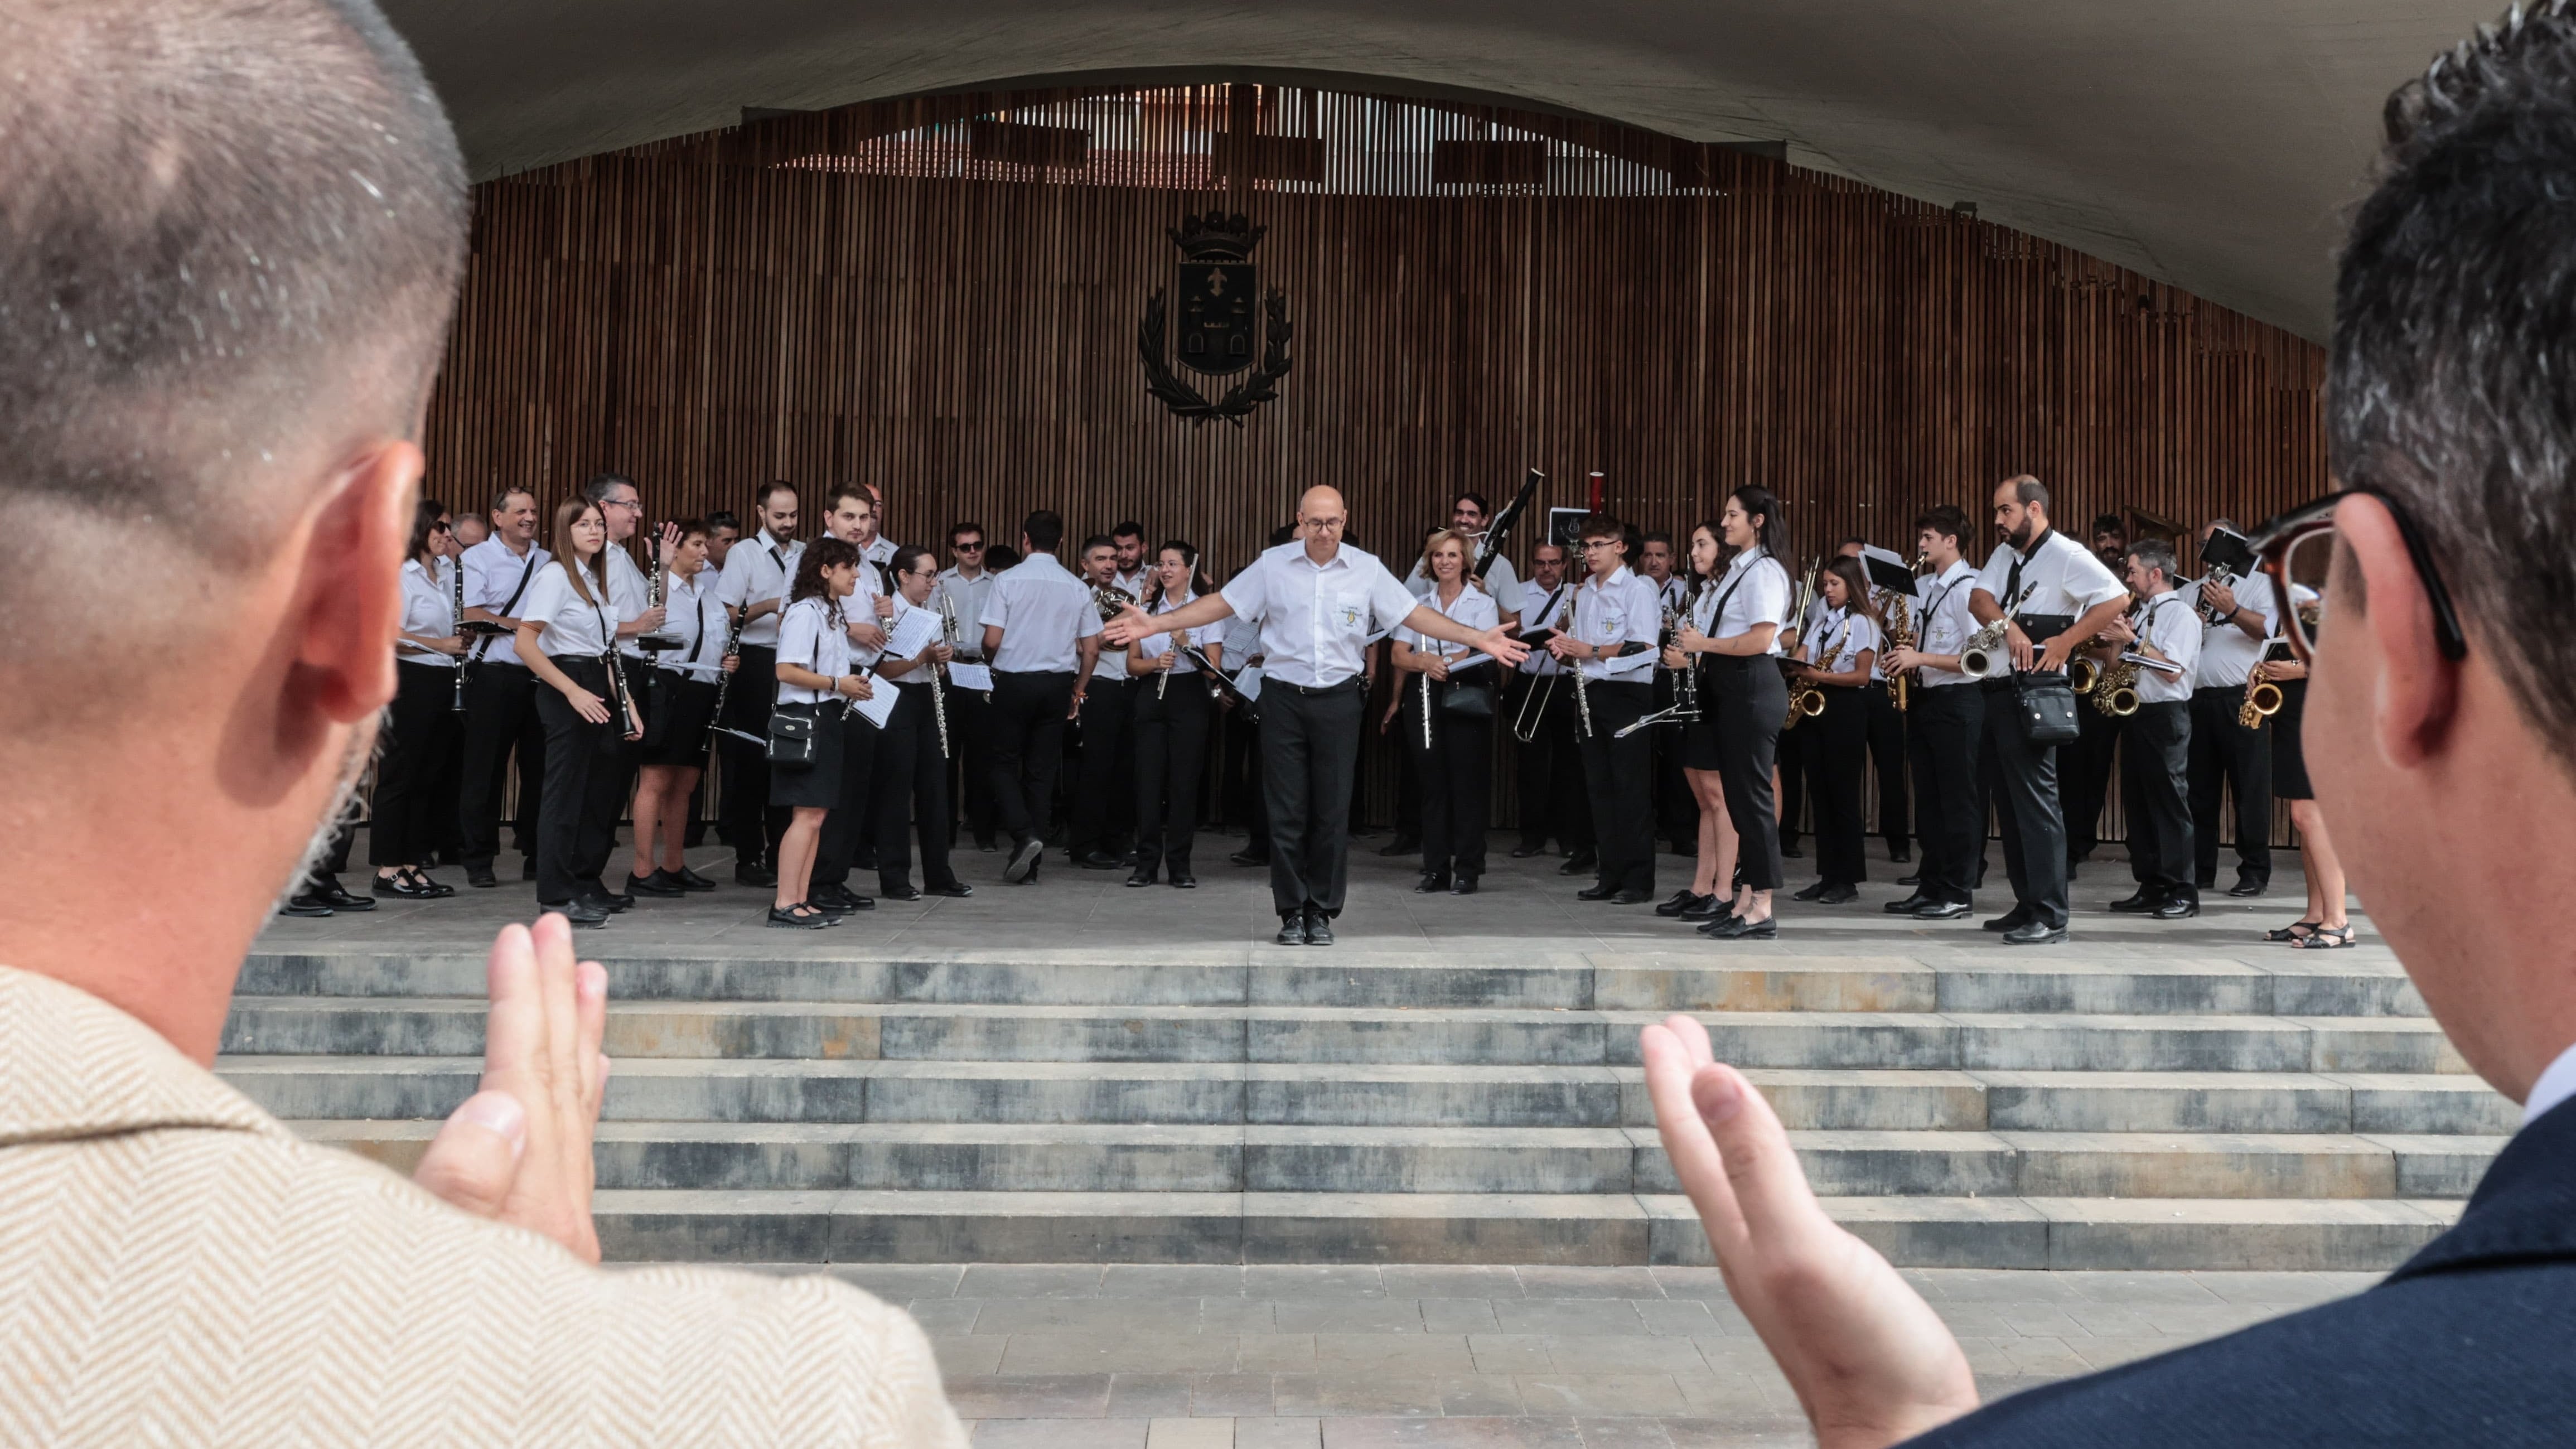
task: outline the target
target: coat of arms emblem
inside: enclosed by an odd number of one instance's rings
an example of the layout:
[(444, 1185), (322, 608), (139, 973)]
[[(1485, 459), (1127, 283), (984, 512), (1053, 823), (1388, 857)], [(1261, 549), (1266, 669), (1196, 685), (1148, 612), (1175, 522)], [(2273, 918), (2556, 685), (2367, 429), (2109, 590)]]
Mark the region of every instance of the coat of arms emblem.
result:
[[(1177, 318), (1167, 308), (1165, 288), (1154, 291), (1139, 331), (1139, 349), (1149, 392), (1193, 425), (1220, 420), (1240, 426), (1245, 415), (1277, 395), (1277, 383), (1291, 368), (1287, 349), (1292, 334), (1284, 292), (1275, 288), (1262, 296), (1252, 252), (1267, 231), (1241, 215), (1212, 210), (1204, 217), (1192, 215), (1167, 233), (1185, 258), (1179, 265)], [(1208, 377), (1225, 377), (1252, 370), (1213, 403), (1172, 369), (1173, 362)]]

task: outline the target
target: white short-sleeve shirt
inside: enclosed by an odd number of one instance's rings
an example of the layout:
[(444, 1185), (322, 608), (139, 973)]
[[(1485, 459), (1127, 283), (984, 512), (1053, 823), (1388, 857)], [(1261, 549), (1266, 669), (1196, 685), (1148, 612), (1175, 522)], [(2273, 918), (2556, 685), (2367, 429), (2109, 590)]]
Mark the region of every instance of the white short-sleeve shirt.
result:
[(686, 579), (675, 573), (666, 577), (664, 630), (686, 641), (681, 648), (660, 653), (656, 659), (657, 667), (711, 682), (719, 678), (729, 624), (727, 612), (715, 597), (719, 571), (703, 565), (695, 576)]
[(1649, 646), (1646, 650), (1615, 657), (1578, 661), (1586, 679), (1614, 682), (1634, 682), (1648, 680), (1655, 665), (1661, 618), (1661, 595), (1653, 582), (1622, 565), (1607, 576), (1595, 575), (1581, 586), (1573, 610), (1573, 635), (1578, 641), (1606, 648), (1639, 641)]
[[(734, 609), (786, 597), (805, 546), (801, 541), (778, 540), (765, 530), (737, 541), (729, 550), (716, 591), (720, 603)], [(778, 638), (780, 613), (774, 612), (747, 622), (738, 641), (745, 646), (775, 648)]]
[[(1159, 659), (1174, 647), (1173, 635), (1167, 630), (1142, 637), (1132, 647), (1136, 656), (1150, 663)], [(1148, 612), (1156, 615), (1167, 614), (1196, 598), (1195, 593), (1186, 591), (1178, 597), (1166, 595)], [(1173, 662), (1171, 671), (1178, 674), (1198, 673), (1198, 666), (1185, 654)], [(1204, 647), (1209, 630), (1202, 630), (1192, 634), (1191, 643)]]
[[(777, 646), (778, 661), (834, 678), (852, 673), (849, 642), (839, 612), (833, 608), (833, 601), (817, 595), (792, 603), (780, 617)], [(779, 680), (776, 697), (779, 703), (819, 703), (838, 696)]]
[(990, 665), (1003, 672), (1072, 673), (1079, 667), (1078, 642), (1101, 633), (1101, 621), (1086, 583), (1064, 568), (1053, 554), (1035, 550), (995, 578), (979, 624), (1003, 628), (1004, 634)]
[(537, 642), (540, 650), (550, 658), (578, 657), (595, 659), (605, 654), (614, 628), (614, 609), (602, 596), (596, 579), (583, 580), (593, 597), (587, 601), (576, 592), (563, 560), (550, 560), (531, 583), (515, 617), (542, 626)]
[[(513, 553), (499, 537), (491, 537), (467, 549), (462, 557), (466, 573), (465, 599), (468, 607), (485, 609), (507, 618), (525, 618), (523, 584), (532, 588), (536, 575), (552, 557), (547, 550), (532, 544), (526, 554)], [(513, 635), (478, 636), (481, 662), (519, 663)]]
[[(2096, 605), (2127, 596), (2127, 588), (2091, 550), (2052, 529), (2035, 543), (2027, 557), (2006, 545), (1996, 547), (1981, 572), (1975, 588), (1989, 595), (2009, 615), (2080, 616)], [(2011, 578), (2016, 561), (2020, 563), (2019, 600), (2012, 598)]]
[[(400, 577), (402, 612), (399, 633), (434, 638), (452, 637), (457, 630), (453, 588), (456, 560), (439, 557), (434, 575), (415, 558), (405, 562)], [(455, 668), (459, 661), (447, 654), (399, 646), (396, 657), (405, 662), (440, 667)]]
[(1302, 539), (1270, 548), (1220, 591), (1235, 615), (1259, 623), (1266, 678), (1306, 688), (1332, 687), (1363, 673), (1367, 640), (1403, 621), (1420, 602), (1374, 555), (1348, 545), (1339, 546), (1330, 560), (1318, 566), (1307, 554)]
[[(1962, 558), (1936, 576), (1920, 581), (1915, 609), (1915, 630), (1920, 653), (1958, 655), (1980, 627), (1968, 605), (1979, 575)], [(1918, 683), (1926, 687), (1942, 687), (1975, 682), (1967, 674), (1926, 665), (1918, 671)]]
[(995, 575), (991, 570), (982, 570), (972, 579), (966, 578), (957, 568), (951, 567), (938, 574), (936, 586), (940, 594), (948, 598), (957, 624), (954, 638), (949, 641), (962, 662), (982, 659), (982, 618)]
[[(2193, 603), (2178, 591), (2170, 591), (2147, 602), (2138, 627), (2140, 638), (2183, 667), (2177, 675), (2143, 666), (2139, 668), (2136, 685), (2141, 703), (2164, 703), (2188, 700), (2193, 693), (2196, 669), (2204, 652), (2203, 627)], [(2226, 631), (2238, 633), (2231, 624)]]
[(1866, 651), (1884, 652), (1884, 635), (1879, 625), (1866, 616), (1846, 608), (1829, 611), (1813, 635), (1801, 643), (1801, 657), (1830, 673), (1844, 673), (1856, 668), (1860, 654)]
[[(2254, 664), (2261, 660), (2270, 640), (2281, 635), (2282, 621), (2272, 580), (2260, 573), (2232, 581), (2231, 588), (2238, 606), (2262, 617), (2266, 638), (2254, 640), (2234, 623), (2205, 624), (2195, 673), (2196, 685), (2203, 688), (2245, 687)], [(2200, 584), (2196, 582), (2176, 591), (2187, 600), (2192, 617), (2197, 621)]]
[[(1532, 581), (1523, 585), (1523, 599), (1519, 612), (1524, 636), (1543, 630), (1551, 630), (1559, 627), (1567, 599), (1571, 597), (1572, 587), (1563, 584), (1551, 589)], [(1537, 676), (1555, 675), (1563, 671), (1561, 663), (1552, 652), (1543, 647), (1532, 647), (1519, 667), (1521, 672)]]
[[(1713, 588), (1705, 589), (1694, 611), (1700, 632), (1715, 640), (1740, 636), (1760, 625), (1781, 623), (1790, 606), (1792, 593), (1787, 569), (1758, 546), (1737, 553)], [(1775, 631), (1768, 653), (1776, 655), (1781, 652), (1779, 636)]]
[[(1462, 586), (1457, 597), (1445, 606), (1439, 600), (1436, 587), (1421, 599), (1421, 604), (1465, 627), (1481, 631), (1495, 627), (1500, 621), (1500, 603), (1489, 593), (1470, 584)], [(1398, 627), (1393, 636), (1413, 649), (1445, 653), (1454, 666), (1469, 657), (1490, 657), (1456, 644), (1434, 639), (1409, 628)]]

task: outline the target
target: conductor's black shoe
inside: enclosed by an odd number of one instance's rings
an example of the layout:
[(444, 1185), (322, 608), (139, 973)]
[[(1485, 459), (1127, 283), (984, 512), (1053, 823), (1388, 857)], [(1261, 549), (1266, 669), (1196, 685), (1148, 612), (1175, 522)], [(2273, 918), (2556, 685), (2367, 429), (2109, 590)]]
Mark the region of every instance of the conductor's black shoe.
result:
[(1724, 913), (1702, 921), (1695, 928), (1699, 934), (1712, 937), (1722, 937), (1728, 935), (1740, 921), (1740, 917), (1730, 907)]
[(1720, 940), (1754, 939), (1760, 940), (1777, 939), (1777, 918), (1767, 918), (1758, 922), (1749, 922), (1741, 917), (1732, 916), (1706, 930), (1708, 935)]
[(1228, 861), (1233, 864), (1247, 867), (1268, 865), (1269, 855), (1266, 850), (1258, 850), (1249, 848), (1229, 854)]
[(1282, 914), (1282, 926), (1274, 939), (1276, 944), (1301, 946), (1307, 943), (1308, 933), (1305, 913), (1301, 910)]
[(1704, 898), (1685, 887), (1656, 907), (1656, 914), (1667, 918), (1680, 916), (1683, 911)]
[(579, 897), (570, 901), (558, 903), (540, 903), (540, 910), (561, 913), (575, 928), (597, 928), (606, 925), (611, 913), (594, 902)]
[(1543, 842), (1536, 844), (1524, 844), (1514, 847), (1509, 853), (1512, 858), (1523, 859), (1545, 853), (1546, 847)]
[(1479, 889), (1479, 878), (1475, 873), (1459, 873), (1450, 888), (1450, 893), (1454, 895), (1469, 895), (1477, 893)]
[(1330, 919), (1323, 911), (1311, 909), (1305, 913), (1306, 944), (1310, 946), (1329, 946), (1335, 944), (1335, 936)]
[(738, 861), (734, 878), (738, 884), (758, 888), (774, 888), (777, 879), (775, 873), (755, 861), (747, 862)]
[(1890, 860), (1895, 863), (1906, 863), (1911, 861), (1912, 853), (1909, 846), (1903, 843), (1897, 843), (1890, 846)]
[(1886, 913), (1894, 915), (1910, 915), (1933, 903), (1932, 899), (1923, 895), (1919, 891), (1902, 899), (1886, 903), (1883, 908)]
[(335, 912), (328, 904), (310, 895), (299, 894), (290, 898), (279, 907), (278, 915), (300, 918), (320, 918), (332, 916)]
[(943, 885), (927, 887), (925, 892), (930, 895), (951, 898), (967, 898), (973, 894), (972, 886), (961, 881), (951, 881)]
[(2177, 896), (2163, 901), (2148, 913), (2152, 920), (2176, 920), (2195, 917), (2201, 912), (2196, 898)]
[(2240, 876), (2236, 883), (2228, 889), (2227, 894), (2232, 897), (2247, 898), (2258, 897), (2264, 894), (2268, 888), (2268, 879), (2248, 876)]
[(871, 898), (859, 895), (841, 883), (811, 887), (808, 894), (808, 904), (832, 913), (850, 913), (875, 909), (875, 903)]
[(1990, 919), (1983, 923), (1983, 928), (1990, 931), (2007, 933), (2018, 929), (2032, 919), (2032, 914), (2027, 906), (2017, 905), (2014, 909), (2002, 916)]
[(1959, 919), (1971, 913), (1973, 907), (1967, 902), (1931, 902), (1912, 912), (1916, 919), (1933, 921)]
[(377, 905), (373, 897), (356, 895), (345, 890), (333, 876), (323, 875), (303, 893), (336, 911), (349, 912), (372, 910)]
[(2107, 907), (2111, 912), (2127, 914), (2143, 914), (2152, 911), (2162, 903), (2163, 897), (2142, 887), (2130, 896), (2109, 902)]
[(718, 883), (685, 866), (676, 873), (663, 872), (666, 879), (690, 892), (704, 892), (718, 889)]
[(909, 902), (919, 900), (923, 892), (906, 882), (898, 886), (890, 887), (881, 886), (879, 898), (884, 900)]
[(1420, 841), (1418, 836), (1399, 833), (1387, 845), (1380, 847), (1377, 853), (1382, 856), (1393, 856), (1416, 853), (1420, 850)]
[(1858, 894), (1855, 886), (1847, 883), (1837, 883), (1830, 886), (1816, 898), (1817, 903), (1825, 905), (1836, 905), (1848, 903), (1856, 899)]
[(479, 888), (497, 888), (498, 881), (490, 862), (466, 865), (466, 878), (469, 886)]
[(1558, 866), (1558, 874), (1568, 876), (1576, 876), (1594, 871), (1598, 864), (1597, 853), (1589, 848), (1573, 852)]
[(624, 884), (624, 893), (633, 896), (664, 898), (676, 898), (686, 895), (686, 889), (665, 871), (657, 869), (650, 876), (638, 877), (630, 873)]
[(1176, 870), (1169, 873), (1167, 883), (1174, 888), (1187, 889), (1195, 889), (1197, 885), (1194, 875), (1185, 870)]
[(1416, 893), (1442, 893), (1450, 890), (1451, 878), (1447, 871), (1424, 871), (1414, 889)]
[(1041, 840), (1031, 838), (1017, 844), (1004, 871), (1005, 880), (1012, 883), (1020, 883), (1031, 879), (1045, 846)]
[(1920, 885), (1920, 872), (1915, 872), (1897, 878), (1896, 883), (1902, 886), (1913, 887)]
[(1829, 887), (1826, 881), (1820, 879), (1792, 894), (1792, 899), (1804, 902), (1815, 902), (1825, 895)]
[(1593, 886), (1585, 888), (1577, 892), (1577, 898), (1586, 901), (1603, 901), (1608, 900), (1618, 893), (1618, 888), (1605, 883), (1598, 883)]
[(1132, 888), (1140, 888), (1154, 885), (1157, 875), (1157, 870), (1149, 867), (1135, 869), (1125, 881), (1125, 885)]
[(585, 886), (577, 889), (576, 900), (586, 902), (612, 914), (621, 913), (632, 907), (635, 897), (608, 893), (598, 888)]
[(1649, 889), (1630, 887), (1619, 891), (1610, 897), (1610, 903), (1616, 905), (1629, 905), (1642, 904), (1653, 899)]
[(2041, 920), (2034, 918), (2005, 933), (2002, 938), (2004, 945), (2021, 946), (2058, 943), (2066, 941), (2070, 935), (2066, 926), (2051, 926)]
[(1678, 920), (1695, 923), (1719, 920), (1733, 913), (1731, 900), (1726, 897), (1713, 893), (1706, 896), (1698, 897), (1695, 902), (1678, 913)]
[(773, 928), (821, 930), (833, 924), (835, 919), (818, 908), (810, 905), (782, 909), (774, 906), (767, 910), (766, 925)]
[(1122, 864), (1120, 857), (1105, 851), (1095, 849), (1083, 853), (1075, 858), (1074, 863), (1083, 869), (1104, 870), (1118, 869)]

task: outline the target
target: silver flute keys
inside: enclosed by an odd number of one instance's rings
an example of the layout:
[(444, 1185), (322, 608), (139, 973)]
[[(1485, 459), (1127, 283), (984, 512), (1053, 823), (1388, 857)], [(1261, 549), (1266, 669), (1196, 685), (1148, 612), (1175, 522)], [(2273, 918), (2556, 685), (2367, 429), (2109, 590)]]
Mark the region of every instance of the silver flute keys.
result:
[[(1563, 661), (1564, 668), (1572, 673), (1581, 737), (1587, 739), (1594, 736), (1593, 719), (1580, 660), (1569, 658)], [(1568, 637), (1581, 641), (1576, 623), (1579, 586), (1568, 596), (1565, 611), (1565, 631)]]
[[(944, 687), (941, 664), (934, 660), (928, 672), (937, 735), (943, 760), (951, 757), (950, 744), (944, 702)], [(938, 589), (942, 622), (942, 641), (953, 649), (956, 624), (952, 599), (945, 589)]]

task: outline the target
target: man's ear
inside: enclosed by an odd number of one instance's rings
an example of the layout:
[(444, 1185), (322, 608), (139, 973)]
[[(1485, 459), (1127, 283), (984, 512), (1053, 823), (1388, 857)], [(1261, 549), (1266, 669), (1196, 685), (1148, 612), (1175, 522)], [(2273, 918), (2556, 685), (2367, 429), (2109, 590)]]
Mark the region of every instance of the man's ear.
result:
[(2342, 566), (2359, 569), (2363, 588), (2353, 602), (2334, 605), (2333, 626), (2358, 629), (2377, 660), (2379, 683), (2373, 702), (2375, 736), (2386, 759), (2398, 768), (2417, 768), (2444, 748), (2457, 712), (2458, 667), (2443, 657), (2437, 645), (2433, 611), (2396, 521), (2382, 502), (2365, 495), (2346, 499), (2335, 512), (2336, 526), (2344, 545)]
[(295, 644), (295, 669), (304, 699), (334, 723), (350, 723), (379, 711), (396, 691), (393, 642), (400, 620), (400, 579), (425, 462), (419, 447), (408, 441), (386, 440), (351, 459), (324, 486), (307, 519), (293, 611), (285, 625)]

